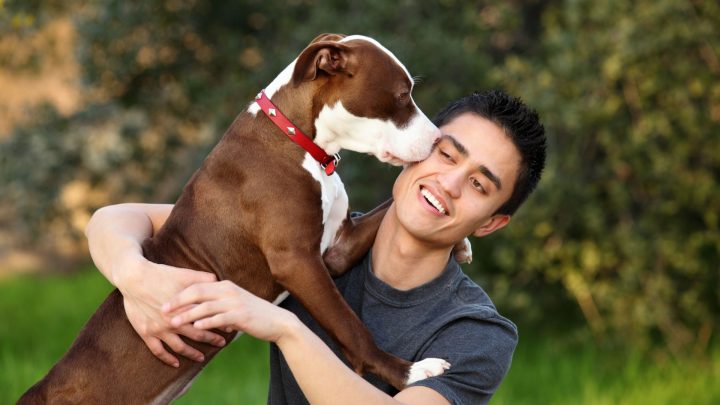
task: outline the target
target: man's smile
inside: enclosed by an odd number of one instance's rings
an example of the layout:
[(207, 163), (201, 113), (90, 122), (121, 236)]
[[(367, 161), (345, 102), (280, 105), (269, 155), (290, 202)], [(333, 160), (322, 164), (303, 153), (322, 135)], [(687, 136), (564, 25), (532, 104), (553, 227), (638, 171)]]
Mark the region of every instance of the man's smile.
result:
[(419, 194), (421, 202), (423, 202), (426, 208), (430, 208), (433, 213), (438, 216), (449, 216), (449, 211), (447, 205), (442, 196), (434, 193), (428, 188), (420, 185), (419, 190)]

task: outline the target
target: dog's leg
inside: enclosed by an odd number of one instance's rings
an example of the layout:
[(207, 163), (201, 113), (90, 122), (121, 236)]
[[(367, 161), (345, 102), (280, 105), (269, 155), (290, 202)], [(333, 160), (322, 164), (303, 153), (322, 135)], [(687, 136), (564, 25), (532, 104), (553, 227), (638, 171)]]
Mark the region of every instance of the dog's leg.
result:
[(410, 382), (426, 377), (441, 374), (447, 366), (442, 359), (426, 359), (414, 364), (382, 351), (377, 347), (372, 336), (336, 289), (319, 255), (309, 255), (306, 249), (275, 249), (267, 253), (271, 270), (277, 281), (291, 293), (309, 312), (338, 344), (354, 370), (361, 375), (366, 372), (373, 373), (400, 390)]
[[(179, 368), (170, 367), (154, 357), (132, 327), (125, 314), (122, 296), (118, 290), (114, 290), (90, 319), (66, 354), (50, 371), (44, 378), (32, 387), (18, 400), (18, 404), (102, 404), (111, 403), (134, 404), (166, 404), (176, 397), (179, 393), (220, 349), (206, 344), (187, 341), (205, 354), (206, 362), (201, 364), (188, 360), (182, 360)], [(227, 340), (232, 336), (223, 334)]]
[[(393, 200), (391, 198), (369, 212), (354, 218), (350, 217), (350, 212), (338, 231), (332, 244), (322, 256), (331, 276), (336, 277), (343, 274), (359, 261), (372, 246), (379, 226)], [(453, 248), (453, 255), (458, 263), (472, 263), (472, 249), (469, 241), (466, 237)]]
[(389, 199), (371, 211), (358, 217), (352, 218), (349, 211), (348, 216), (336, 234), (334, 243), (328, 249), (324, 254), (323, 259), (330, 273), (333, 277), (341, 275), (359, 261), (371, 247), (374, 242), (376, 234), (381, 222), (393, 200)]

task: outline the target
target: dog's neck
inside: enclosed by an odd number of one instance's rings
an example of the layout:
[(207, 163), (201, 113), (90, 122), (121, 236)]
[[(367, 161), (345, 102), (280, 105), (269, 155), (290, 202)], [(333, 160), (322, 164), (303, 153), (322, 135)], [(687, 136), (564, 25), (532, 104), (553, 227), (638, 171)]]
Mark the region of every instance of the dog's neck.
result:
[(317, 85), (313, 82), (308, 83), (303, 83), (297, 86), (291, 83), (283, 87), (272, 96), (272, 102), (286, 117), (309, 137), (315, 140), (317, 131), (314, 122), (317, 117), (317, 113), (313, 111), (314, 99)]
[[(317, 128), (315, 124), (319, 114), (324, 105), (315, 98), (318, 93), (318, 89), (324, 85), (328, 79), (324, 77), (319, 77), (315, 80), (301, 83), (296, 85), (292, 81), (292, 75), (295, 65), (294, 60), (269, 84), (265, 87), (264, 91), (278, 109), (294, 124), (329, 154), (338, 153), (342, 147), (338, 142), (338, 136), (330, 127), (323, 125)], [(263, 116), (259, 106), (254, 100), (246, 110), (256, 117)]]

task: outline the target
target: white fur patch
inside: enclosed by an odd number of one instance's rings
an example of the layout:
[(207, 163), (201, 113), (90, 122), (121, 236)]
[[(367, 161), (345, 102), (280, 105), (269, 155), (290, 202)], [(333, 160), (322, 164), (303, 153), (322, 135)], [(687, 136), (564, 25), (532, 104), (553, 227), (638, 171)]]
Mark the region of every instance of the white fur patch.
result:
[(278, 305), (284, 301), (289, 295), (289, 291), (285, 291), (281, 293), (273, 302), (274, 305)]
[(323, 254), (334, 240), (336, 234), (342, 223), (346, 218), (349, 205), (348, 197), (340, 177), (336, 172), (328, 177), (317, 161), (307, 152), (301, 166), (311, 174), (313, 178), (319, 182), (321, 187), (321, 204), (323, 212), (323, 234), (321, 240), (320, 252)]
[(425, 159), (430, 153), (433, 144), (439, 133), (437, 129), (424, 114), (418, 112), (406, 126), (402, 128), (397, 127), (392, 121), (375, 118), (361, 117), (351, 114), (339, 100), (334, 106), (325, 105), (320, 112), (315, 122), (316, 130), (315, 142), (329, 154), (337, 153), (341, 148), (362, 153), (371, 153), (381, 161), (386, 162), (390, 161), (395, 157), (407, 162), (419, 161)]
[[(273, 95), (283, 86), (290, 83), (294, 69), (297, 59), (297, 57), (293, 62), (284, 69), (269, 85), (264, 88), (265, 92), (268, 98), (272, 98)], [(261, 111), (260, 107), (254, 100), (249, 106), (247, 110), (249, 112), (255, 117), (259, 111)]]
[(198, 378), (202, 370), (200, 370), (196, 375), (186, 382), (182, 382), (182, 378), (177, 378), (156, 397), (151, 401), (150, 400), (149, 404), (154, 405), (167, 404), (185, 394), (192, 384), (196, 378)]
[(414, 82), (408, 70), (407, 69), (394, 54), (373, 38), (361, 35), (351, 35), (344, 38), (338, 42), (345, 42), (353, 40), (363, 40), (369, 42), (377, 47), (384, 52), (395, 62), (403, 69), (411, 83), (411, 87)]
[(442, 359), (432, 358), (429, 358), (416, 362), (411, 366), (406, 384), (406, 386), (423, 379), (440, 375), (444, 373), (444, 371), (449, 369), (451, 365), (446, 361)]
[(461, 264), (470, 264), (472, 261), (472, 249), (471, 244), (467, 236), (463, 241), (456, 245), (453, 250), (453, 254), (456, 261)]

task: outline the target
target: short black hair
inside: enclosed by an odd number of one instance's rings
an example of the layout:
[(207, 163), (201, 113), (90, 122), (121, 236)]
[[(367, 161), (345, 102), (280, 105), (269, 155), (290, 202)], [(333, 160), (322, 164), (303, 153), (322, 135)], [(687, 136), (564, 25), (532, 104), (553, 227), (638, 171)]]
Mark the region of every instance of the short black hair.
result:
[(537, 112), (529, 107), (519, 98), (511, 96), (500, 90), (486, 91), (476, 92), (450, 103), (436, 115), (433, 121), (435, 125), (439, 127), (448, 123), (460, 115), (468, 112), (476, 114), (497, 124), (511, 140), (519, 152), (521, 159), (519, 171), (512, 194), (504, 204), (497, 210), (496, 214), (513, 215), (536, 187), (540, 179), (545, 164), (546, 152), (546, 142), (545, 131)]

